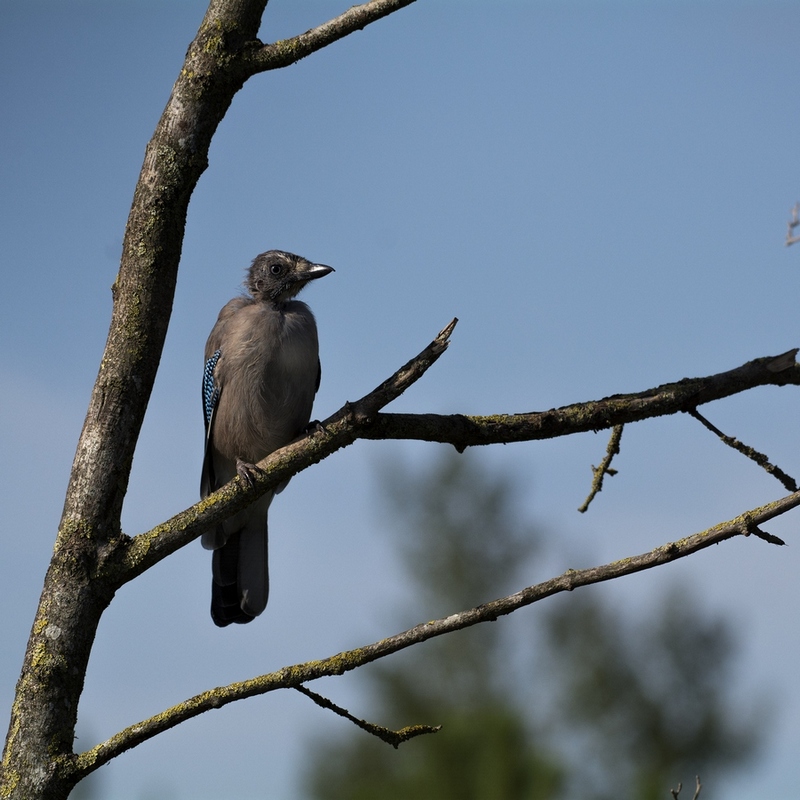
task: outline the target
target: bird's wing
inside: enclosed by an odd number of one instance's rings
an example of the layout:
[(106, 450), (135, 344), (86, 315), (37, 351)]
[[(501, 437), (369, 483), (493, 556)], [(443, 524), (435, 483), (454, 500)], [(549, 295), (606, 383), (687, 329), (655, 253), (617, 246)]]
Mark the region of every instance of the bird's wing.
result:
[(205, 497), (216, 488), (216, 484), (211, 451), (211, 445), (214, 417), (221, 393), (221, 387), (215, 376), (215, 369), (221, 355), (221, 350), (217, 349), (206, 361), (203, 372), (202, 389), (202, 398), (205, 428), (205, 448), (201, 479), (201, 497)]

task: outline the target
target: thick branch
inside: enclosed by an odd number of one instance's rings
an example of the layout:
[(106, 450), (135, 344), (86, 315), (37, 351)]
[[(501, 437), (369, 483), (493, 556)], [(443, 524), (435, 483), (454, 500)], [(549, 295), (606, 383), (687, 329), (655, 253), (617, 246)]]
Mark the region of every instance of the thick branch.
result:
[(516, 593), (447, 617), (423, 623), (396, 635), (369, 645), (324, 659), (286, 667), (276, 672), (211, 690), (195, 696), (155, 716), (127, 728), (112, 738), (77, 757), (74, 767), (82, 777), (123, 752), (185, 721), (212, 709), (218, 709), (232, 702), (286, 688), (297, 688), (308, 682), (322, 677), (340, 675), (424, 641), (501, 617), (550, 596), (584, 586), (614, 579), (645, 570), (682, 558), (736, 536), (747, 536), (760, 525), (800, 505), (800, 491), (774, 502), (746, 512), (732, 520), (642, 554), (603, 565), (581, 570), (570, 570), (555, 578), (526, 588)]
[(56, 542), (29, 640), (12, 712), (0, 774), (0, 796), (19, 798), (64, 798), (71, 791), (69, 780), (55, 768), (58, 754), (71, 755), (80, 694), (97, 625), (114, 592), (108, 581), (95, 580), (96, 568), (105, 551), (120, 541), (120, 517), (138, 437), (157, 371), (170, 318), (188, 204), (193, 190), (206, 165), (211, 138), (242, 82), (231, 78), (224, 65), (244, 40), (254, 39), (266, 0), (213, 0), (187, 55), (164, 112), (147, 147), (126, 228), (119, 272), (113, 287), (113, 307), (108, 337), (75, 455)]

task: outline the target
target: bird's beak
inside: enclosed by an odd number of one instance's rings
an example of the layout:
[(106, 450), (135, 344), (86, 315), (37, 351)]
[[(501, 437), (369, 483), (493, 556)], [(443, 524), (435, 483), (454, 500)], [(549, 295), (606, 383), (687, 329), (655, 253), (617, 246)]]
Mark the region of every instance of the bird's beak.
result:
[(303, 279), (308, 281), (323, 277), (328, 274), (335, 271), (332, 267), (320, 264), (309, 264), (303, 273)]

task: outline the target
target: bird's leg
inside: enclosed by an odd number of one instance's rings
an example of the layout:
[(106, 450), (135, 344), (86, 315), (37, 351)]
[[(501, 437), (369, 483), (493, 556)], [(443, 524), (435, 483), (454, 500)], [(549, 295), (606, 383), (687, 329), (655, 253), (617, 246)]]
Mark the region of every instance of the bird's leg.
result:
[(241, 482), (249, 488), (254, 485), (254, 479), (256, 475), (261, 474), (262, 471), (254, 464), (246, 462), (237, 457), (236, 462), (236, 468), (237, 474)]

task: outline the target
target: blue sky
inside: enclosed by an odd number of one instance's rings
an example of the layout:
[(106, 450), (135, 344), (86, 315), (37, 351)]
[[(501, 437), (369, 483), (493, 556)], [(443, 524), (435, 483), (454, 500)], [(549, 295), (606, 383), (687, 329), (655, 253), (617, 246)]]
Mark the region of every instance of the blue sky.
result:
[[(238, 94), (211, 147), (210, 164), (192, 199), (170, 332), (136, 458), (123, 520), (126, 533), (138, 533), (197, 500), (202, 444), (198, 381), (203, 344), (220, 307), (237, 292), (252, 256), (276, 246), (334, 266), (338, 271), (305, 294), (319, 323), (324, 377), (314, 412), (320, 419), (371, 389), (425, 345), (455, 315), (460, 319), (449, 351), (392, 410), (485, 413), (537, 410), (727, 369), (800, 345), (797, 317), (800, 250), (784, 248), (785, 221), (799, 193), (797, 80), (800, 2), (419, 2), (288, 69), (256, 77)], [(72, 457), (106, 335), (123, 230), (143, 152), (204, 10), (203, 2), (34, 2), (0, 5), (0, 171), (3, 360), (0, 482), (4, 509), (0, 579), (8, 600), (0, 629), (0, 716), (6, 717), (57, 524)], [(376, 463), (399, 453), (424, 463), (435, 446), (359, 443), (295, 478), (271, 509), (272, 598), (256, 624), (219, 631), (208, 617), (209, 563), (199, 544), (189, 546), (119, 593), (101, 624), (81, 709), (81, 736), (87, 744), (204, 689), (374, 640), (398, 629), (393, 609), (405, 590), (374, 498)], [(776, 498), (783, 489), (685, 417), (643, 423), (626, 430), (616, 476), (587, 515), (576, 514), (606, 443), (606, 434), (483, 450), (487, 464), (516, 471), (552, 550), (529, 580), (646, 550)], [(768, 527), (791, 543), (781, 550), (753, 540), (731, 542), (679, 564), (598, 589), (645, 608), (674, 579), (692, 586), (704, 605), (735, 618), (744, 654), (737, 686), (744, 702), (769, 687), (779, 706), (765, 757), (724, 789), (743, 800), (795, 798), (800, 776), (800, 693), (793, 675), (800, 655), (797, 513)], [(103, 796), (115, 800), (167, 795), (176, 798), (294, 798), (311, 732), (343, 729), (305, 699), (284, 694), (249, 701), (188, 723), (102, 769)], [(796, 390), (763, 389), (704, 409), (717, 425), (767, 453), (790, 473), (800, 474)], [(268, 42), (299, 33), (346, 9), (348, 2), (271, 0), (260, 36)], [(358, 713), (362, 683), (350, 676), (319, 687)]]

